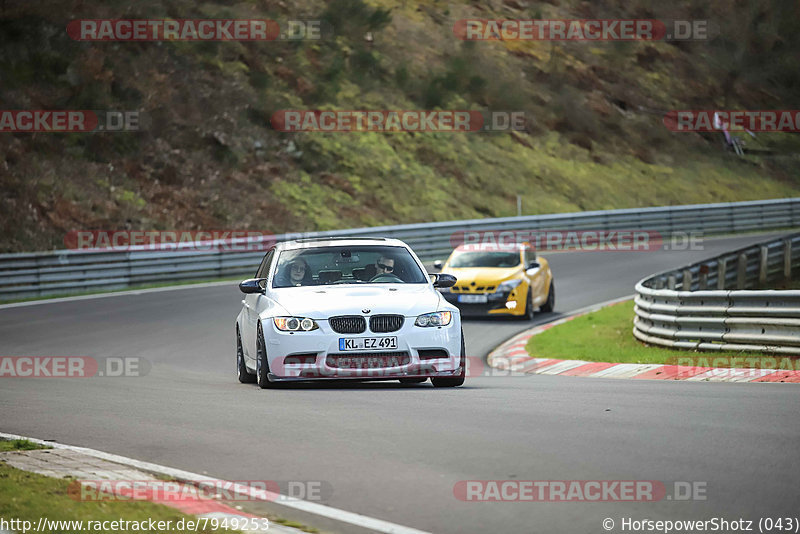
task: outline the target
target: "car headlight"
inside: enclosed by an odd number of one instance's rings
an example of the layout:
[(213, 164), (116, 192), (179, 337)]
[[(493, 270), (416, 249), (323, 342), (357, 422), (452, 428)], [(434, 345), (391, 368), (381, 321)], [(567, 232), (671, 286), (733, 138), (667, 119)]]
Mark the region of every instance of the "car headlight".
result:
[(421, 327), (431, 327), (446, 326), (451, 323), (452, 314), (448, 311), (443, 311), (439, 312), (434, 312), (425, 314), (418, 316), (415, 322), (415, 325)]
[(313, 319), (300, 317), (275, 317), (273, 320), (276, 327), (282, 331), (311, 331), (319, 328), (318, 324)]
[(499, 284), (496, 291), (500, 293), (505, 292), (510, 292), (522, 283), (522, 279), (515, 279), (509, 280), (503, 282)]

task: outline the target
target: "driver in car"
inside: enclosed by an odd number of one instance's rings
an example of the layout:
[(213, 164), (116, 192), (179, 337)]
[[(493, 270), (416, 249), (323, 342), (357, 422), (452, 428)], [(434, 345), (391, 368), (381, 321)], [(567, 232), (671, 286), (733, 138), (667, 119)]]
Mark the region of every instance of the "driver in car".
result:
[(376, 262), (376, 277), (385, 274), (393, 274), (395, 262), (393, 258), (389, 258), (385, 256), (380, 256)]

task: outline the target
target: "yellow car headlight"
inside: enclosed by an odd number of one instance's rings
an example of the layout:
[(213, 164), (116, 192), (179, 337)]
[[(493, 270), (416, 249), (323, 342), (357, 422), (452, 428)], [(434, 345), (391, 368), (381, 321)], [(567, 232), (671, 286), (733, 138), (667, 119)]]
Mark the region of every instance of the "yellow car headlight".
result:
[(522, 283), (522, 279), (514, 279), (512, 280), (508, 280), (503, 282), (499, 284), (496, 291), (499, 293), (506, 292), (510, 292), (517, 287)]

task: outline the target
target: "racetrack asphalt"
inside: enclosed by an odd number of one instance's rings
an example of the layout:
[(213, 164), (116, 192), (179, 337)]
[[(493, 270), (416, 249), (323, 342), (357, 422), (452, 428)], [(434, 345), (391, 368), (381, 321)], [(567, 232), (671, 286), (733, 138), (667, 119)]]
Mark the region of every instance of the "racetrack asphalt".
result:
[[(235, 381), (233, 324), (242, 298), (234, 284), (0, 309), (0, 356), (142, 357), (153, 365), (145, 377), (70, 379), (0, 379), (0, 430), (92, 448), (230, 480), (278, 480), (323, 481), (334, 489), (324, 504), (432, 532), (603, 532), (602, 519), (613, 518), (618, 533), (622, 517), (679, 520), (719, 517), (730, 520), (797, 515), (800, 429), (800, 388), (797, 384), (701, 383), (594, 379), (554, 376), (469, 378), (464, 387), (450, 390), (390, 382), (341, 386), (317, 385), (265, 391)], [(556, 277), (557, 313), (538, 314), (532, 323), (497, 319), (466, 320), (464, 324), (468, 355), (481, 356), (517, 332), (582, 307), (633, 293), (633, 284), (646, 275), (763, 240), (764, 234), (706, 240), (702, 251), (560, 253), (547, 255)], [(644, 480), (705, 482), (707, 500), (643, 503), (465, 503), (453, 497), (453, 486), (460, 480)]]

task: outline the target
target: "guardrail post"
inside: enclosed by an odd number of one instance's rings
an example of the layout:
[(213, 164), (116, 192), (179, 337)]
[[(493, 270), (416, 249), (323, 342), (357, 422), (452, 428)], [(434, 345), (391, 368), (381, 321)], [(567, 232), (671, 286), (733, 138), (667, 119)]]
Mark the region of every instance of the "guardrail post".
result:
[(766, 283), (767, 279), (768, 259), (769, 250), (767, 246), (761, 246), (760, 249), (759, 275), (758, 273), (759, 288), (763, 288)]
[(692, 274), (690, 270), (687, 269), (683, 271), (682, 282), (682, 289), (685, 291), (691, 291), (692, 281)]
[(703, 290), (708, 289), (708, 276), (710, 268), (706, 263), (700, 266), (699, 270), (698, 289)]
[(746, 279), (747, 257), (746, 253), (742, 253), (738, 256), (737, 277), (737, 289), (745, 289), (746, 285)]
[(718, 261), (717, 287), (720, 290), (724, 290), (726, 285), (727, 259), (721, 257)]
[(792, 240), (788, 239), (784, 241), (784, 264), (783, 273), (785, 281), (790, 281), (792, 277)]
[(674, 290), (676, 285), (676, 279), (675, 275), (669, 275), (667, 279), (667, 289)]

